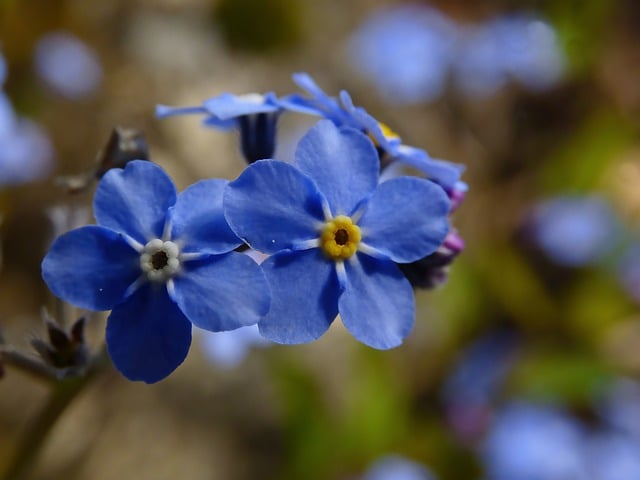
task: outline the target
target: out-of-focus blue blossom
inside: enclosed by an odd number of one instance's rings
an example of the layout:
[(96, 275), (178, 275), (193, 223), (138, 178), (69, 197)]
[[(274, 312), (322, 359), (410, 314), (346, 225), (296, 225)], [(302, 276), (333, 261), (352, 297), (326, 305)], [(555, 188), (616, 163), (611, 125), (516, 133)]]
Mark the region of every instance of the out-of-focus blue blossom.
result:
[(445, 383), (442, 392), (448, 419), (456, 433), (465, 439), (472, 440), (477, 439), (480, 434), (484, 433), (493, 412), (498, 395), (508, 373), (512, 369), (517, 339), (514, 333), (506, 331), (498, 331), (482, 337), (476, 341), (467, 349), (456, 363), (450, 376)]
[(273, 293), (270, 313), (258, 323), (261, 334), (278, 343), (300, 343), (312, 341), (324, 334), (339, 312), (345, 326), (357, 340), (375, 348), (384, 349), (398, 346), (411, 330), (414, 320), (414, 300), (411, 286), (395, 263), (415, 261), (435, 251), (442, 243), (448, 231), (449, 200), (443, 190), (431, 182), (416, 177), (400, 177), (378, 184), (379, 160), (373, 144), (365, 135), (351, 128), (338, 129), (332, 122), (322, 120), (302, 138), (297, 148), (295, 166), (280, 161), (264, 160), (250, 165), (226, 190), (224, 200), (225, 216), (234, 232), (254, 249), (273, 255), (261, 264)]
[(640, 444), (637, 440), (625, 435), (610, 433), (600, 433), (592, 436), (586, 441), (585, 456), (585, 461), (589, 466), (589, 479), (606, 480), (619, 480), (640, 479)]
[(38, 41), (35, 49), (34, 58), (35, 68), (38, 74), (54, 92), (73, 100), (85, 98), (94, 92), (100, 85), (103, 73), (97, 53), (79, 38), (68, 32), (60, 31), (46, 34)]
[(465, 189), (465, 185), (458, 180), (464, 170), (464, 166), (441, 160), (433, 159), (424, 150), (403, 144), (401, 138), (385, 125), (370, 115), (364, 108), (354, 105), (350, 96), (345, 90), (340, 92), (339, 100), (326, 94), (307, 73), (297, 73), (292, 77), (299, 87), (307, 92), (309, 96), (293, 94), (283, 98), (280, 102), (284, 108), (301, 113), (316, 115), (329, 119), (338, 127), (349, 127), (354, 128), (370, 136), (378, 150), (382, 160), (386, 162), (397, 162), (411, 166), (422, 172), (431, 180), (441, 185), (445, 190), (450, 191), (457, 187)]
[(228, 130), (235, 127), (240, 130), (240, 148), (248, 164), (258, 160), (272, 157), (275, 150), (278, 117), (282, 109), (278, 99), (272, 91), (263, 95), (255, 93), (237, 96), (229, 93), (225, 93), (205, 100), (201, 106), (185, 107), (173, 107), (162, 105), (156, 105), (156, 114), (158, 118), (187, 114), (205, 114), (204, 125), (224, 130)]
[(510, 79), (515, 79), (531, 90), (542, 90), (551, 86), (559, 80), (564, 72), (565, 62), (554, 29), (547, 23), (539, 19), (522, 15), (508, 15), (491, 20), (484, 24), (462, 28), (454, 66), (455, 80), (459, 88), (472, 96), (487, 96), (493, 94)]
[[(24, 118), (19, 117), (14, 110), (10, 100), (4, 92), (0, 90), (0, 188), (24, 183), (42, 178), (51, 171), (53, 160), (53, 148), (46, 132), (37, 124)], [(4, 81), (7, 74), (7, 67), (5, 59), (0, 54), (0, 86)]]
[(214, 332), (202, 331), (200, 341), (201, 347), (206, 357), (215, 365), (222, 368), (233, 368), (239, 365), (244, 359), (252, 347), (261, 347), (269, 345), (269, 341), (260, 335), (257, 324), (245, 327), (242, 327), (235, 330), (224, 332)]
[(494, 423), (485, 440), (481, 453), (488, 479), (493, 480), (590, 480), (594, 478), (590, 474), (583, 455), (583, 437), (585, 433), (581, 425), (561, 411), (552, 408), (523, 403), (515, 403), (502, 410), (495, 418)]
[(0, 187), (4, 187), (21, 184), (43, 178), (50, 172), (53, 165), (53, 148), (48, 136), (40, 126), (28, 120), (20, 118), (11, 123), (0, 125), (4, 130), (0, 132)]
[(536, 206), (531, 215), (526, 229), (531, 241), (545, 252), (548, 257), (558, 264), (570, 266), (583, 266), (597, 262), (613, 249), (617, 242), (618, 226), (615, 216), (611, 208), (603, 199), (596, 197), (574, 197), (568, 196), (551, 199)]
[(398, 455), (389, 455), (379, 459), (371, 465), (367, 472), (363, 475), (361, 480), (436, 480), (437, 478), (428, 468), (423, 465)]
[(160, 167), (150, 162), (133, 160), (123, 169), (111, 169), (102, 177), (94, 198), (94, 213), (98, 224), (75, 229), (59, 237), (54, 243), (42, 263), (42, 276), (54, 295), (80, 307), (91, 310), (112, 310), (107, 322), (106, 340), (109, 353), (116, 368), (129, 379), (152, 383), (163, 379), (182, 363), (191, 344), (191, 324), (212, 331), (226, 331), (256, 323), (269, 309), (269, 288), (257, 263), (245, 255), (232, 251), (243, 243), (228, 228), (222, 210), (222, 197), (227, 181), (214, 179), (198, 182), (178, 195), (171, 180)]
[(635, 301), (640, 303), (640, 245), (634, 245), (627, 250), (622, 256), (618, 269), (618, 275), (620, 283), (629, 296)]
[(470, 96), (481, 97), (492, 95), (512, 79), (519, 82), (526, 88), (536, 91), (552, 87), (562, 76), (565, 69), (565, 59), (554, 28), (543, 20), (527, 14), (509, 14), (474, 25), (459, 25), (432, 8), (417, 3), (381, 9), (365, 22), (353, 36), (348, 47), (353, 62), (378, 88), (384, 97), (397, 103), (414, 103), (435, 100), (445, 89), (450, 78), (458, 88)]
[(616, 431), (632, 437), (640, 444), (640, 383), (630, 379), (618, 379), (608, 390), (605, 398), (600, 402), (599, 411), (603, 419), (610, 428)]
[(380, 9), (368, 18), (352, 37), (348, 46), (349, 55), (356, 67), (366, 75), (389, 101), (407, 104), (432, 101), (443, 93), (449, 73), (451, 60), (456, 54), (457, 28), (450, 20), (434, 9), (420, 4), (407, 4)]
[(562, 71), (562, 63), (555, 40), (555, 32), (543, 21), (518, 17), (506, 17), (491, 21), (483, 25), (468, 27), (461, 37), (462, 46), (456, 59), (456, 81), (463, 91), (476, 96), (486, 96), (492, 94), (504, 85), (511, 75), (531, 89), (540, 89), (550, 85), (558, 79)]

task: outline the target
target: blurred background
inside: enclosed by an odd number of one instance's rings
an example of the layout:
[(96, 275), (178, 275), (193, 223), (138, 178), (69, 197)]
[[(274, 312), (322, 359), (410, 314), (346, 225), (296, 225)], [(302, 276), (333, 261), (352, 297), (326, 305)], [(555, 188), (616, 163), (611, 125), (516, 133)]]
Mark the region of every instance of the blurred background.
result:
[[(181, 190), (199, 178), (235, 178), (245, 167), (234, 135), (203, 127), (195, 116), (155, 120), (154, 105), (192, 106), (221, 93), (275, 92), (281, 95), (297, 91), (290, 74), (306, 70), (330, 96), (347, 89), (356, 103), (400, 134), (406, 144), (426, 149), (433, 157), (464, 164), (469, 193), (452, 218), (467, 248), (452, 264), (447, 283), (434, 290), (417, 290), (417, 322), (402, 347), (380, 352), (358, 344), (337, 321), (322, 339), (309, 345), (279, 346), (260, 341), (253, 330), (214, 335), (196, 334), (188, 360), (166, 380), (152, 386), (128, 382), (109, 366), (86, 385), (55, 423), (25, 478), (37, 480), (186, 479), (251, 479), (640, 480), (640, 231), (640, 4), (633, 0), (428, 1), (354, 0), (114, 0), (109, 2), (6, 0), (0, 2), (0, 209), (1, 218), (0, 323), (7, 342), (28, 352), (30, 339), (44, 335), (40, 312), (44, 305), (66, 325), (85, 312), (58, 308), (40, 278), (39, 264), (54, 235), (91, 221), (92, 186), (71, 196), (59, 177), (81, 178), (96, 169), (97, 156), (115, 126), (142, 130), (153, 160), (165, 167)], [(8, 467), (49, 398), (52, 387), (6, 364), (0, 384), (0, 473)], [(276, 158), (287, 158), (314, 118), (294, 114), (282, 116)], [(104, 335), (104, 316), (96, 315), (87, 324), (91, 348), (98, 351)]]

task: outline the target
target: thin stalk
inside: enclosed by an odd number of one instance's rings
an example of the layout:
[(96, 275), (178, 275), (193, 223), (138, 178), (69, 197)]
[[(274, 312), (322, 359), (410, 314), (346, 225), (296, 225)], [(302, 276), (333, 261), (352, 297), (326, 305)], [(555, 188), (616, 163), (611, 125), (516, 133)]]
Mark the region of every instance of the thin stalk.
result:
[(35, 465), (37, 458), (45, 443), (50, 432), (66, 409), (79, 394), (103, 368), (107, 363), (106, 351), (102, 350), (96, 357), (85, 375), (62, 380), (52, 384), (52, 390), (48, 401), (24, 436), (8, 468), (0, 478), (4, 480), (24, 480)]

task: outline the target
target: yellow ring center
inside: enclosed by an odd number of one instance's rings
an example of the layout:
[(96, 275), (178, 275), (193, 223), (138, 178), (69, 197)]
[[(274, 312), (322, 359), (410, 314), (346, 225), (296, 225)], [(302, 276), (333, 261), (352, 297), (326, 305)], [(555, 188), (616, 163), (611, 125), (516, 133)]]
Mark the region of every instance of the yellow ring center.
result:
[(360, 228), (352, 222), (350, 217), (343, 215), (339, 215), (326, 223), (323, 229), (320, 239), (320, 245), (322, 250), (327, 257), (336, 260), (343, 260), (349, 258), (358, 250), (358, 246), (361, 240), (361, 235)]

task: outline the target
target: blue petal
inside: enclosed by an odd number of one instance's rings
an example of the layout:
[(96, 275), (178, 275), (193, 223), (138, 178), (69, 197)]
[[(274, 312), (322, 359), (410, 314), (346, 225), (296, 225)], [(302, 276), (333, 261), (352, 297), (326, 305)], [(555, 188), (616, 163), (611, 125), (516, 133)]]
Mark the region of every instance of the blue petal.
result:
[(356, 339), (365, 344), (378, 349), (387, 349), (397, 347), (411, 331), (415, 318), (413, 289), (394, 262), (375, 259), (362, 254), (357, 254), (357, 260), (345, 262), (347, 283), (339, 302), (340, 315), (345, 326)]
[(442, 243), (449, 229), (448, 223), (449, 199), (442, 188), (430, 181), (414, 177), (397, 177), (381, 184), (369, 200), (366, 210), (358, 224), (362, 231), (363, 242), (381, 252), (384, 256), (401, 263), (416, 261), (434, 252)]
[(126, 377), (131, 380), (141, 380), (147, 383), (152, 383), (162, 380), (177, 368), (186, 357), (191, 343), (191, 324), (178, 307), (168, 296), (165, 285), (149, 283), (139, 289), (124, 302), (113, 309), (107, 321), (106, 340), (109, 354), (115, 367)]
[(400, 145), (393, 155), (394, 160), (408, 165), (418, 170), (426, 175), (429, 179), (434, 181), (447, 189), (453, 188), (459, 180), (461, 175), (465, 171), (465, 166), (442, 160), (432, 159), (424, 150), (404, 145)]
[(295, 93), (280, 98), (278, 102), (281, 107), (286, 110), (299, 113), (326, 117), (331, 119), (332, 118), (329, 112), (340, 107), (339, 106), (336, 101), (334, 108), (321, 104), (317, 100)]
[(255, 249), (267, 253), (273, 253), (286, 249), (291, 249), (301, 242), (319, 238), (318, 230), (324, 223), (322, 204), (323, 198), (312, 181), (292, 166), (283, 162), (271, 160), (262, 160), (254, 163), (245, 169), (239, 178), (229, 184), (225, 192), (223, 205), (226, 218), (233, 231)]
[(148, 161), (132, 161), (127, 163), (125, 169), (111, 169), (103, 177), (99, 185), (94, 198), (94, 212), (97, 222), (101, 225), (126, 234), (143, 244), (154, 238), (158, 238), (162, 236), (165, 219), (168, 209), (176, 203), (176, 190), (171, 180), (161, 167)]
[(222, 205), (224, 190), (229, 181), (220, 179), (202, 180), (189, 187), (179, 194), (175, 206), (171, 209), (172, 239), (178, 241), (183, 244), (182, 252), (198, 252), (218, 254), (229, 252), (242, 244), (241, 240), (235, 235), (228, 225), (224, 216)]
[(224, 120), (250, 114), (274, 112), (280, 109), (276, 103), (273, 93), (269, 93), (265, 95), (255, 94), (241, 95), (239, 96), (228, 93), (224, 93), (220, 95), (206, 100), (203, 104), (207, 111), (219, 119)]
[(300, 140), (296, 152), (296, 166), (315, 181), (318, 188), (327, 198), (333, 215), (350, 215), (361, 201), (374, 191), (378, 181), (379, 167), (378, 155), (373, 144), (364, 134), (352, 129), (339, 129), (331, 122), (325, 120), (319, 122)]
[(81, 308), (92, 310), (108, 310), (123, 301), (127, 289), (141, 274), (138, 254), (127, 242), (121, 234), (100, 226), (86, 226), (69, 232), (57, 238), (42, 262), (42, 276), (50, 290), (57, 296)]
[(184, 274), (174, 278), (174, 287), (173, 297), (184, 313), (196, 326), (213, 332), (230, 330), (257, 323), (269, 310), (270, 299), (269, 288), (259, 265), (248, 256), (234, 252), (228, 254), (212, 256), (203, 260), (187, 263)]
[(318, 248), (300, 252), (283, 252), (267, 259), (262, 265), (266, 277), (271, 289), (272, 295), (271, 309), (259, 324), (260, 333), (268, 339), (278, 343), (291, 344), (310, 342), (324, 334), (338, 313), (338, 298), (340, 294), (339, 284), (336, 276), (334, 262), (326, 260)]
[(216, 117), (212, 115), (205, 117), (202, 121), (202, 125), (208, 127), (215, 128), (221, 131), (229, 131), (234, 128), (238, 127), (238, 118), (232, 118), (223, 120)]
[(293, 80), (297, 85), (308, 93), (312, 96), (320, 100), (328, 102), (334, 100), (330, 97), (318, 86), (310, 75), (304, 72), (299, 72), (292, 75)]

